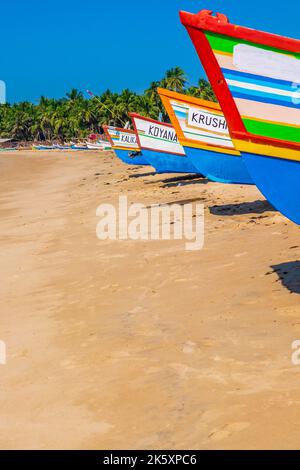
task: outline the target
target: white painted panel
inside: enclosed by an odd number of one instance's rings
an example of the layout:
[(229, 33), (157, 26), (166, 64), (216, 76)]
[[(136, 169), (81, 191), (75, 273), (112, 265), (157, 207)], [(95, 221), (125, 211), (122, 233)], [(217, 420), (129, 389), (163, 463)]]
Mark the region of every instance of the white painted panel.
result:
[(136, 127), (138, 131), (141, 147), (142, 148), (171, 153), (176, 154), (185, 155), (184, 149), (180, 144), (176, 133), (174, 128), (161, 124), (154, 123), (150, 121), (138, 118), (134, 118)]
[(196, 127), (200, 129), (213, 131), (222, 134), (230, 135), (229, 134), (228, 126), (224, 116), (214, 114), (202, 108), (189, 107), (188, 112), (188, 124), (191, 126)]
[(300, 60), (293, 57), (272, 51), (270, 51), (255, 47), (243, 44), (239, 44), (234, 47), (233, 62), (236, 68), (241, 71), (254, 74), (277, 79), (288, 81), (295, 83), (300, 83)]
[(223, 114), (219, 114), (215, 112), (212, 112), (200, 106), (190, 105), (187, 103), (182, 103), (178, 101), (170, 100), (173, 110), (179, 125), (187, 141), (197, 141), (201, 143), (221, 147), (234, 148), (234, 146), (230, 136), (227, 123)]
[(132, 133), (126, 132), (126, 130), (125, 129), (121, 131), (113, 127), (108, 127), (107, 130), (113, 142), (115, 148), (116, 147), (121, 147), (133, 149), (139, 149), (139, 145), (138, 144), (136, 135)]

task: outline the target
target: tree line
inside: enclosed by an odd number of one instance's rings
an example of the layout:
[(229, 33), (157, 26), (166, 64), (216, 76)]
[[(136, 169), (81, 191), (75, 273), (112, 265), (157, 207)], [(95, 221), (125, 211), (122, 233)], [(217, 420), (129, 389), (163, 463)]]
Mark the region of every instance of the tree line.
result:
[(140, 95), (128, 89), (123, 90), (120, 94), (108, 90), (98, 96), (86, 99), (82, 92), (75, 89), (71, 90), (64, 98), (58, 99), (41, 97), (38, 104), (27, 102), (0, 105), (0, 137), (8, 137), (22, 141), (51, 141), (55, 140), (66, 141), (76, 138), (85, 138), (91, 133), (102, 133), (102, 125), (107, 124), (123, 127), (128, 120), (128, 113), (133, 112), (155, 119), (161, 115), (164, 121), (168, 122), (168, 117), (156, 90), (160, 87), (211, 101), (216, 101), (212, 88), (206, 80), (200, 79), (197, 86), (191, 86), (188, 82), (185, 72), (178, 66), (167, 71), (161, 80), (152, 82), (149, 87), (144, 93)]

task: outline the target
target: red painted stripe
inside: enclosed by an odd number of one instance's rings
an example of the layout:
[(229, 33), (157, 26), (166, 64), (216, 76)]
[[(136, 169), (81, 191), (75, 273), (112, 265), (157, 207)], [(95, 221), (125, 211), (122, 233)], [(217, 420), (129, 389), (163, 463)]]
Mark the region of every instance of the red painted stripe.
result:
[(168, 127), (173, 128), (172, 124), (163, 122), (142, 116), (136, 113), (129, 113), (129, 115), (134, 121), (134, 118), (137, 118), (145, 121), (154, 123), (160, 125), (162, 125)]
[(300, 53), (300, 40), (285, 37), (240, 26), (231, 24), (226, 16), (217, 12), (217, 16), (212, 16), (211, 11), (207, 10), (202, 10), (197, 14), (193, 14), (186, 12), (180, 12), (181, 21), (184, 26), (203, 29), (211, 32), (223, 34), (227, 36), (252, 42), (259, 44), (268, 46), (291, 52)]

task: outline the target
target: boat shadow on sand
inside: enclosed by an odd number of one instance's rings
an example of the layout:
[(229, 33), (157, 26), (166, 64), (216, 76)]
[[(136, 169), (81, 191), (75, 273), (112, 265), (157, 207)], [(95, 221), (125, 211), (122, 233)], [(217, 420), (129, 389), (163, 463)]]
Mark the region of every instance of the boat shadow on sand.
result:
[[(154, 205), (160, 207), (166, 206), (170, 206), (175, 204), (181, 206), (188, 205), (186, 204), (191, 204), (199, 202), (203, 203), (204, 199), (205, 198), (201, 198), (197, 197), (197, 198), (186, 199), (182, 200), (174, 200), (166, 202), (159, 203)], [(152, 205), (145, 207), (148, 209), (149, 209), (154, 206)]]
[(182, 176), (164, 179), (165, 180), (161, 180), (161, 182), (165, 188), (169, 188), (181, 186), (195, 185), (199, 184), (204, 185), (202, 184), (206, 184), (210, 181), (209, 180), (199, 175), (185, 175), (187, 176)]
[(200, 175), (196, 175), (186, 174), (188, 175), (183, 175), (170, 177), (159, 180), (151, 181), (146, 181), (145, 184), (154, 184), (161, 183), (163, 188), (169, 188), (183, 186), (202, 184), (207, 184), (208, 180)]
[(221, 205), (216, 205), (209, 208), (211, 214), (216, 215), (228, 216), (237, 215), (258, 214), (262, 214), (266, 212), (277, 212), (275, 208), (267, 201), (256, 200), (258, 201), (231, 204)]
[[(289, 290), (292, 293), (300, 294), (300, 261), (290, 261), (292, 262), (279, 263), (281, 264), (271, 266), (272, 270), (278, 275), (278, 281), (276, 282), (281, 282), (283, 286)], [(271, 274), (270, 272), (266, 274)]]
[[(164, 187), (175, 187), (179, 185), (182, 186), (194, 184), (207, 184), (208, 180), (200, 175), (192, 174), (185, 174), (183, 175), (170, 177), (159, 180), (150, 181), (146, 181), (145, 184), (153, 184), (162, 183)], [(146, 173), (142, 173), (130, 174), (129, 178), (133, 179), (149, 177), (158, 176), (160, 173), (152, 172), (148, 172)]]
[(149, 172), (145, 173), (141, 173), (133, 174), (129, 175), (129, 178), (135, 179), (140, 178), (154, 176), (158, 173), (155, 172)]

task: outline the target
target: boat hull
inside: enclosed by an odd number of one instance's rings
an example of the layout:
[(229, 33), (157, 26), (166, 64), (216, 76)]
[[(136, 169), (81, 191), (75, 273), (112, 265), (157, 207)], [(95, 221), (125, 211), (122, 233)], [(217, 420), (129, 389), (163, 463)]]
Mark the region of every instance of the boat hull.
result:
[(130, 151), (126, 150), (118, 149), (114, 149), (114, 151), (116, 155), (120, 160), (129, 165), (140, 165), (144, 166), (145, 165), (149, 165), (149, 163), (143, 154), (135, 157), (129, 157)]
[(227, 154), (218, 153), (208, 150), (185, 146), (184, 148), (187, 156), (191, 163), (196, 167), (197, 171), (212, 181), (230, 184), (253, 184), (253, 181), (242, 158), (240, 156)]
[(166, 173), (199, 173), (195, 167), (189, 159), (185, 156), (169, 154), (161, 152), (150, 150), (143, 149), (143, 154), (148, 161), (151, 166), (156, 170), (156, 172), (161, 174)]
[(79, 146), (73, 145), (72, 144), (71, 149), (76, 150), (88, 150), (86, 146)]
[(41, 146), (34, 146), (34, 149), (39, 150), (56, 150), (56, 147), (52, 146), (45, 146), (39, 145)]
[(300, 196), (300, 161), (296, 161), (276, 158), (252, 153), (242, 152), (242, 157), (257, 187), (268, 201), (279, 211), (288, 218), (300, 226), (300, 208), (299, 204)]
[(107, 143), (108, 144), (103, 143), (97, 144), (93, 144), (89, 143), (88, 142), (87, 147), (89, 150), (93, 150), (106, 151), (111, 150), (111, 145)]

